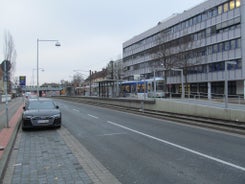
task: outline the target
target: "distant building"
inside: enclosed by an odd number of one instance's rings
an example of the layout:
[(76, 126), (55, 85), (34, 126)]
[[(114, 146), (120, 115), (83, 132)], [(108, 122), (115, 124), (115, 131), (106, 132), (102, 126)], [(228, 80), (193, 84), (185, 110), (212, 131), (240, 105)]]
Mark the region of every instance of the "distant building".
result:
[(1, 68), (0, 69), (0, 95), (4, 93), (4, 87), (3, 76), (3, 72)]
[(162, 77), (166, 75), (165, 79), (167, 79), (166, 83), (175, 91), (179, 91), (181, 81), (180, 72), (174, 71), (170, 71), (171, 68), (175, 68), (182, 69), (184, 73), (184, 80), (186, 84), (185, 89), (190, 92), (208, 94), (210, 98), (212, 93), (219, 94), (224, 94), (225, 66), (225, 62), (231, 61), (236, 64), (228, 65), (229, 95), (245, 95), (245, 14), (245, 0), (208, 0), (180, 14), (175, 14), (167, 19), (160, 22), (154, 27), (142, 33), (123, 43), (123, 53), (124, 79), (133, 80), (134, 76), (139, 75), (143, 75), (147, 78), (152, 78), (154, 74)]

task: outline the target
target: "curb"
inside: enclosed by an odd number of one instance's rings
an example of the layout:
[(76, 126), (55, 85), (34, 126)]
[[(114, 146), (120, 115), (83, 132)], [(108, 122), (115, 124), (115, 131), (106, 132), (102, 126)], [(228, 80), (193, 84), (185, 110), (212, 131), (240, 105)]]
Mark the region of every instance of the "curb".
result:
[[(21, 113), (17, 116), (19, 116), (16, 124), (13, 131), (8, 143), (6, 147), (4, 148), (3, 149), (4, 152), (0, 160), (0, 184), (2, 181), (4, 176), (5, 170), (7, 166), (8, 161), (11, 154), (12, 148), (16, 139), (19, 128), (21, 123), (20, 124), (21, 120)], [(19, 113), (20, 112), (18, 112), (20, 108), (19, 108), (15, 114), (15, 115)]]

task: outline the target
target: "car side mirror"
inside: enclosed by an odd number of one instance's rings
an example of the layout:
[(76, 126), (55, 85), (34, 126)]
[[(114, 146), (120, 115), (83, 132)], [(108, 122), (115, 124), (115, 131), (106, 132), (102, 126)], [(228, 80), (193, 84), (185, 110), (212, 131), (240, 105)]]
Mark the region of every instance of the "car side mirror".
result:
[(25, 105), (23, 108), (24, 112), (26, 109)]
[(59, 109), (59, 106), (57, 104), (56, 109)]

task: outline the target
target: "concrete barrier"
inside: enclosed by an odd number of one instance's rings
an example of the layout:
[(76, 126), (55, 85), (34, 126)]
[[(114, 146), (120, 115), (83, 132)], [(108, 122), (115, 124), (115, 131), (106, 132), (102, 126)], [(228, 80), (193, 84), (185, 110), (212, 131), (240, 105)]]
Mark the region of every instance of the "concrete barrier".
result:
[(174, 113), (181, 114), (196, 116), (205, 117), (214, 119), (218, 119), (230, 121), (243, 122), (245, 123), (245, 110), (239, 109), (228, 109), (211, 106), (197, 104), (189, 103), (183, 103), (176, 101), (156, 101), (155, 105), (150, 107), (146, 106), (145, 107), (153, 110), (157, 110)]

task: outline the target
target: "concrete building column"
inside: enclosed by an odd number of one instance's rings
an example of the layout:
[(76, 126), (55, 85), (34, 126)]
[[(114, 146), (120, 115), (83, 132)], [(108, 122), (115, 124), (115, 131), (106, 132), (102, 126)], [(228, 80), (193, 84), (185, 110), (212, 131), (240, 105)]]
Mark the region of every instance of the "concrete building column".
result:
[(243, 93), (244, 96), (244, 100), (245, 98), (245, 81), (244, 79), (243, 88), (244, 88), (243, 91), (244, 95)]
[(211, 82), (208, 82), (208, 98), (210, 101), (212, 97), (211, 92)]
[[(244, 73), (245, 75), (245, 60), (244, 56), (245, 48), (245, 37), (243, 36), (241, 36), (241, 46), (242, 44), (241, 48), (242, 62), (242, 75), (243, 79), (245, 78)], [(242, 1), (241, 5), (240, 9), (241, 8), (241, 34), (244, 33), (245, 29), (245, 6), (244, 1)], [(245, 79), (244, 81), (244, 85), (243, 83), (244, 87), (243, 86), (244, 90), (243, 88), (244, 100), (245, 98)]]

